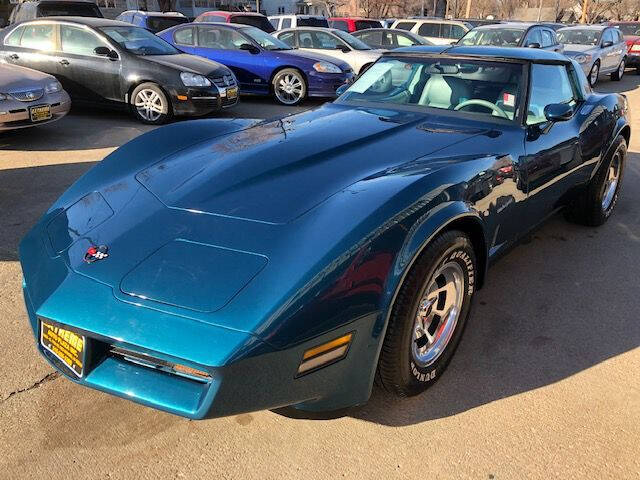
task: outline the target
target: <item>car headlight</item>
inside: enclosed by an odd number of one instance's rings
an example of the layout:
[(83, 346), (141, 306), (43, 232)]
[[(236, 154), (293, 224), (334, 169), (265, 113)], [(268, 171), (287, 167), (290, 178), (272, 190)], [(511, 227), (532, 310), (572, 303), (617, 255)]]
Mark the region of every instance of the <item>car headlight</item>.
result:
[(188, 72), (183, 72), (179, 75), (184, 85), (188, 87), (206, 87), (211, 86), (211, 82), (205, 76)]
[(314, 70), (321, 73), (342, 73), (342, 70), (337, 66), (329, 62), (323, 61), (322, 61), (315, 63), (313, 66)]
[(58, 92), (62, 90), (62, 87), (60, 83), (56, 80), (54, 80), (46, 85), (45, 88), (46, 93), (51, 94), (49, 93), (54, 93)]
[(574, 57), (577, 62), (581, 64), (589, 62), (591, 59), (591, 55), (583, 54), (581, 54)]

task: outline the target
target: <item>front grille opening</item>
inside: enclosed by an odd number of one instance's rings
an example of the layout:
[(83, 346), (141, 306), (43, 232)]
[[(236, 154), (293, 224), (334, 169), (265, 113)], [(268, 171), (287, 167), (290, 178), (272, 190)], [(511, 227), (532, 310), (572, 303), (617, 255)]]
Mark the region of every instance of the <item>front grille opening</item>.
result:
[(204, 383), (210, 382), (212, 378), (208, 372), (190, 367), (186, 365), (169, 362), (149, 355), (114, 346), (110, 346), (109, 351), (110, 355), (119, 359), (145, 367), (197, 381)]

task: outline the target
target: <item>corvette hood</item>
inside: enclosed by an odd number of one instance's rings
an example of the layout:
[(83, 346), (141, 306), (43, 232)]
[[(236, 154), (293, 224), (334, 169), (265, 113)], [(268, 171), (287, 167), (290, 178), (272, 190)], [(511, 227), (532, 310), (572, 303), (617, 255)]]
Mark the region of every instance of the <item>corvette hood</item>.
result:
[(336, 105), (330, 105), (319, 109), (273, 121), (267, 121), (245, 130), (221, 137), (170, 156), (138, 173), (136, 179), (166, 205), (172, 208), (269, 223), (280, 224), (292, 221), (339, 191), (360, 180), (390, 167), (431, 153), (469, 138), (486, 130), (452, 125), (436, 125), (437, 120), (421, 114), (380, 110), (347, 108)]

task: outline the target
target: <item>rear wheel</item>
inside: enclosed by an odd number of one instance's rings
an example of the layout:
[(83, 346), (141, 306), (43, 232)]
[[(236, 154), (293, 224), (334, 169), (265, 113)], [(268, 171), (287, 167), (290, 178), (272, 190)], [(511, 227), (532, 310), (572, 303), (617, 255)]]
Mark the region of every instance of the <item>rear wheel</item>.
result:
[(272, 84), (273, 93), (275, 98), (279, 103), (292, 106), (300, 103), (305, 99), (307, 92), (306, 82), (301, 72), (295, 69), (283, 69), (276, 73), (273, 79)]
[(620, 63), (616, 72), (612, 73), (611, 76), (611, 80), (616, 81), (620, 81), (622, 78), (624, 74), (626, 63), (625, 59), (623, 58)]
[(166, 123), (171, 117), (172, 113), (168, 98), (160, 87), (156, 84), (150, 83), (144, 83), (135, 88), (131, 95), (130, 102), (132, 111), (137, 119), (147, 124), (158, 125)]
[(592, 87), (595, 86), (598, 80), (599, 73), (600, 69), (600, 64), (597, 60), (592, 67), (588, 77), (589, 82)]
[(602, 164), (586, 190), (568, 209), (566, 215), (569, 220), (589, 226), (598, 226), (604, 224), (609, 218), (616, 206), (623, 177), (627, 148), (625, 140), (622, 136), (618, 136), (611, 147), (609, 155)]
[(377, 381), (383, 388), (400, 396), (409, 396), (419, 394), (433, 384), (441, 375), (450, 361), (459, 342), (470, 310), (476, 275), (476, 259), (470, 239), (461, 231), (449, 231), (440, 235), (425, 249), (409, 272), (399, 292), (392, 310), (378, 365)]

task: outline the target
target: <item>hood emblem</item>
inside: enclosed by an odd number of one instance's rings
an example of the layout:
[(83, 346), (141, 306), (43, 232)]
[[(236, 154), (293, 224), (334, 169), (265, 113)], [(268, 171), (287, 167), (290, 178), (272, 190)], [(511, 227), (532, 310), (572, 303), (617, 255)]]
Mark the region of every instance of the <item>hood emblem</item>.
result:
[(108, 247), (105, 245), (98, 246), (90, 246), (85, 254), (84, 259), (85, 263), (92, 263), (96, 261), (105, 259), (109, 256), (108, 251)]

